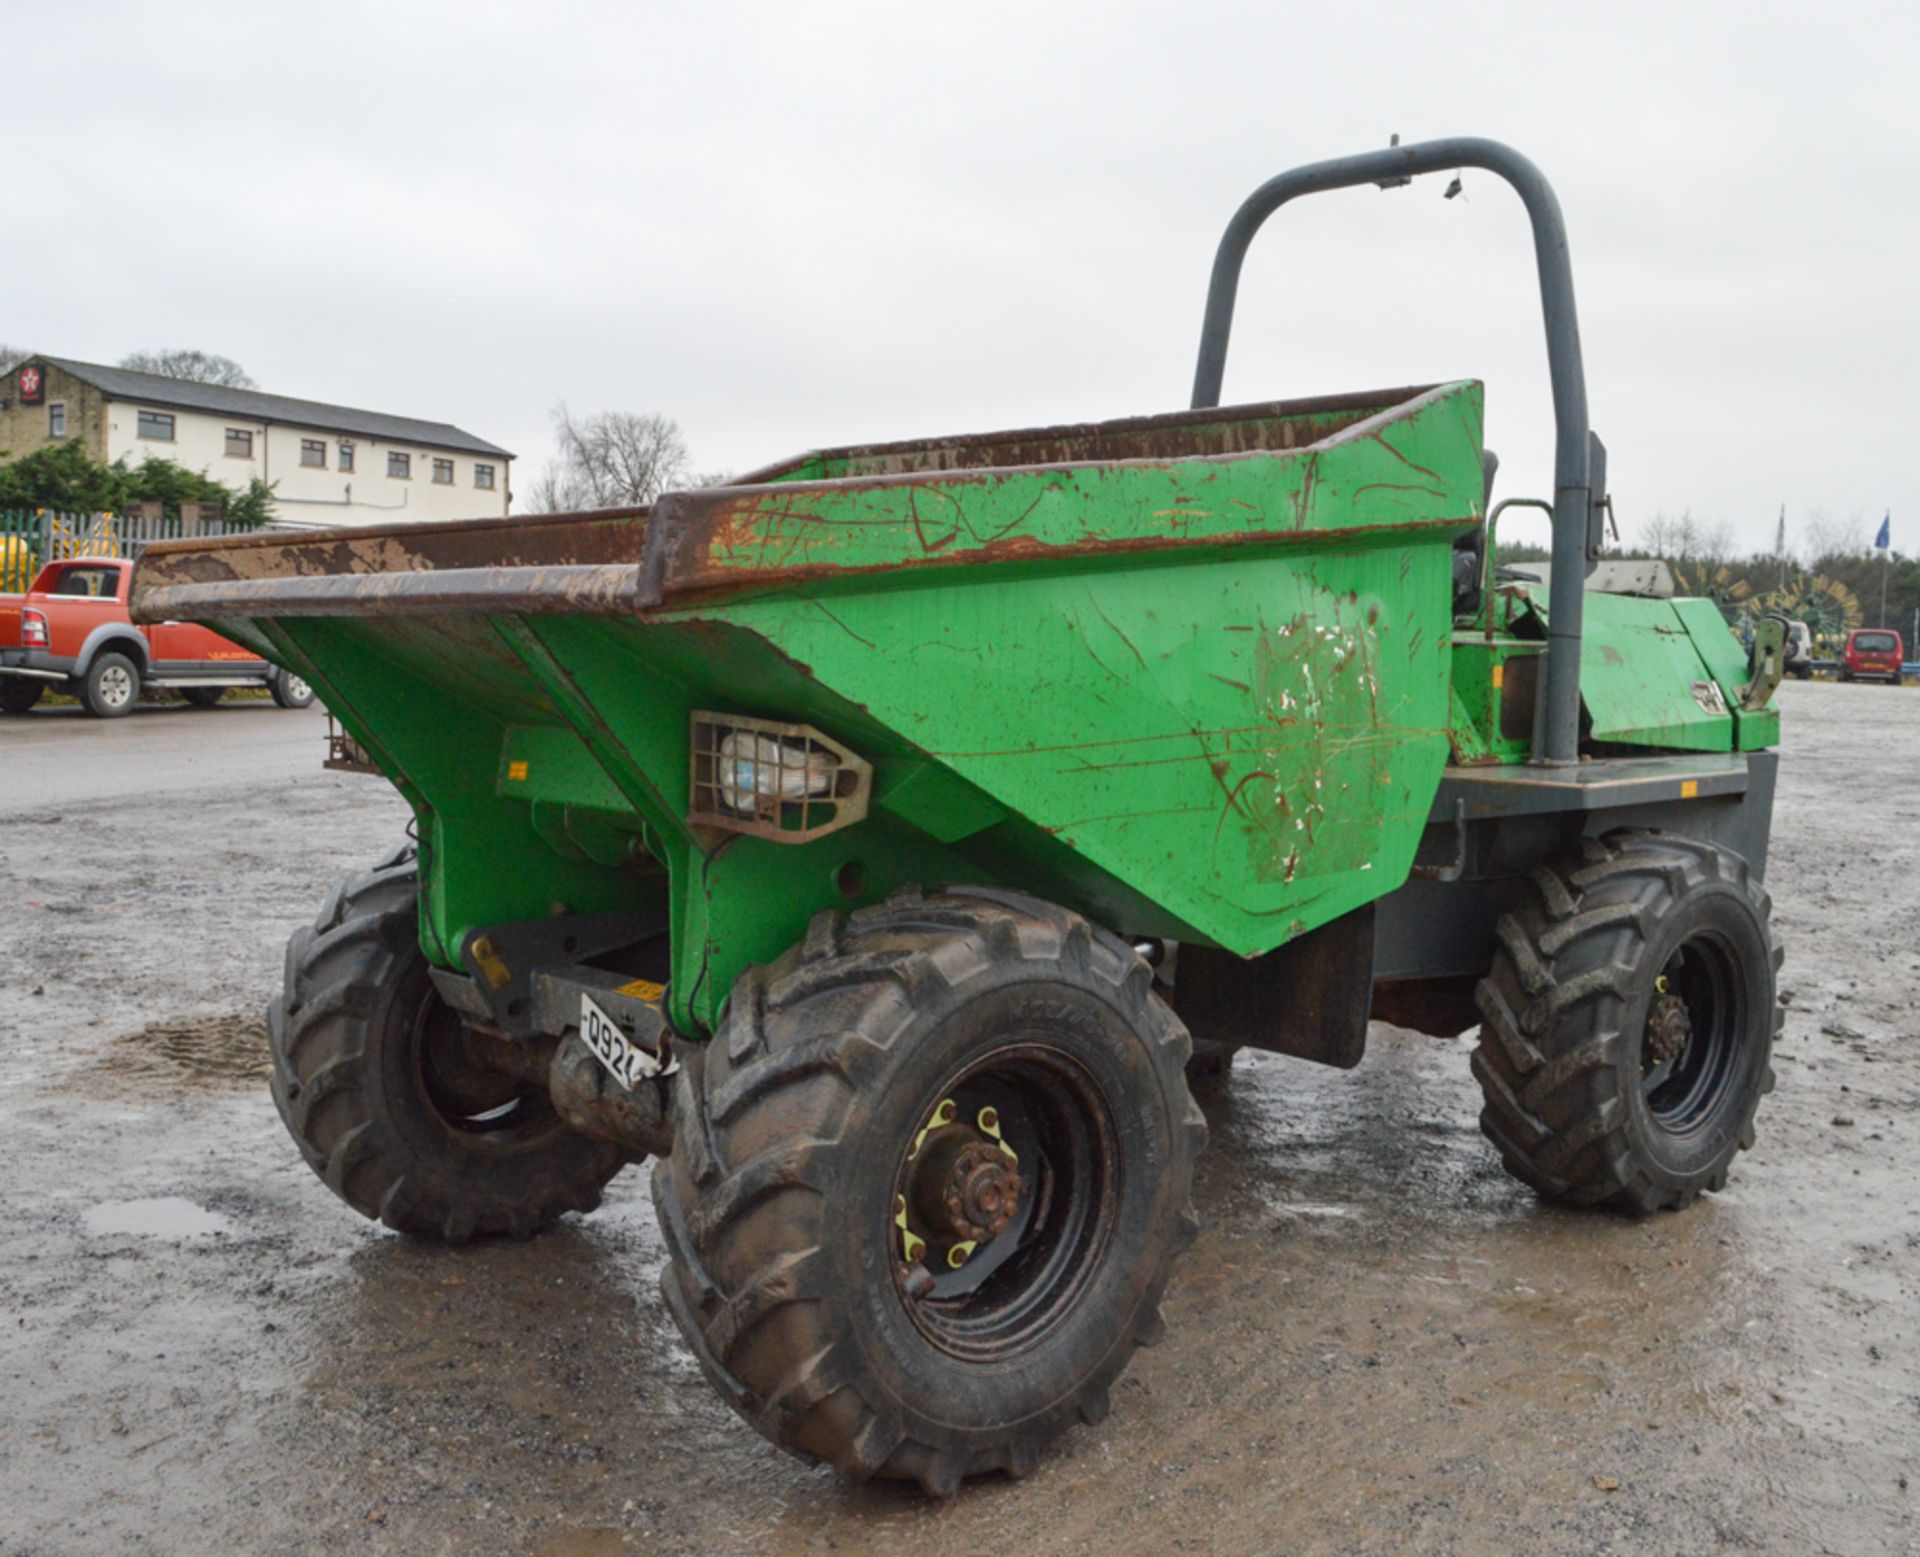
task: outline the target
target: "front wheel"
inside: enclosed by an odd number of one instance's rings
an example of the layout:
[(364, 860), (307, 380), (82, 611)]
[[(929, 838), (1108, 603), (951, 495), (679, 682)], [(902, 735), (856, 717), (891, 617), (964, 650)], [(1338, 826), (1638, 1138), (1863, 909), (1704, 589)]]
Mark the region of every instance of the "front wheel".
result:
[(89, 713), (98, 718), (120, 717), (129, 713), (139, 698), (141, 679), (139, 669), (130, 658), (117, 653), (103, 653), (95, 659), (81, 685), (79, 697)]
[(269, 685), (272, 698), (277, 705), (284, 709), (294, 710), (306, 708), (314, 702), (315, 695), (310, 685), (302, 678), (291, 671), (281, 670), (271, 678)]
[(36, 706), (44, 693), (44, 683), (36, 679), (17, 677), (0, 678), (0, 713), (11, 715), (24, 714)]
[(418, 872), (411, 849), (403, 849), (331, 894), (316, 924), (295, 933), (287, 950), (284, 994), (268, 1008), (273, 1100), (306, 1159), (331, 1190), (358, 1212), (414, 1237), (455, 1244), (480, 1235), (529, 1236), (568, 1211), (590, 1211), (624, 1160), (619, 1148), (577, 1134), (557, 1115), (545, 1088), (472, 1065), (459, 1016), (435, 991), (418, 939)]
[(903, 894), (851, 916), (817, 915), (802, 945), (736, 982), (724, 1020), (710, 1043), (683, 1053), (673, 1154), (655, 1169), (654, 1196), (671, 1258), (661, 1280), (668, 1306), (712, 1383), (754, 1427), (778, 1444), (858, 1477), (902, 1478), (944, 1495), (973, 1473), (1030, 1470), (1043, 1446), (1074, 1421), (1097, 1422), (1132, 1351), (1160, 1333), (1159, 1303), (1175, 1255), (1195, 1234), (1189, 1184), (1206, 1127), (1186, 1088), (1187, 1032), (1153, 990), (1153, 972), (1126, 944), (1074, 914), (1017, 894), (958, 888), (935, 895)]
[(1583, 856), (1534, 872), (1525, 901), (1498, 921), (1499, 951), (1476, 996), (1484, 1020), (1471, 1065), (1485, 1095), (1480, 1124), (1511, 1172), (1549, 1198), (1643, 1214), (1685, 1206), (1701, 1192), (1722, 1190), (1734, 1155), (1755, 1142), (1755, 1110), (1774, 1082), (1769, 1056), (1783, 1017), (1774, 986), (1782, 951), (1770, 928), (1770, 900), (1741, 856), (1709, 844), (1663, 834), (1621, 833), (1587, 843)]

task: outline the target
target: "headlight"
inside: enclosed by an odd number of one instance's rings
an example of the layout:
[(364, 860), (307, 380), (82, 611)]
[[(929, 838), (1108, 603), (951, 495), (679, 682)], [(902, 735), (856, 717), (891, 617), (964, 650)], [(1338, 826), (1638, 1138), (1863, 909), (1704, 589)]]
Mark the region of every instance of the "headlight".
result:
[(813, 727), (696, 710), (690, 718), (691, 775), (688, 821), (785, 843), (804, 843), (865, 818), (873, 771), (867, 761)]
[(731, 810), (751, 816), (767, 809), (769, 804), (832, 794), (835, 770), (841, 766), (840, 759), (831, 752), (796, 742), (735, 730), (723, 736), (719, 744), (719, 790), (723, 803)]

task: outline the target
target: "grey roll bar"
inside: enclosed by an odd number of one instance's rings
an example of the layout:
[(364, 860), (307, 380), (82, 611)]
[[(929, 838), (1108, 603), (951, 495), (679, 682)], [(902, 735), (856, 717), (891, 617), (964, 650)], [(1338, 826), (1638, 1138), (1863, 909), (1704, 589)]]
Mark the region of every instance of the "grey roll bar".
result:
[(1556, 429), (1550, 612), (1546, 669), (1533, 734), (1532, 761), (1556, 766), (1577, 762), (1580, 706), (1579, 669), (1585, 578), (1599, 552), (1605, 515), (1605, 451), (1591, 432), (1566, 229), (1557, 199), (1547, 179), (1531, 161), (1501, 142), (1457, 136), (1301, 166), (1267, 181), (1243, 202), (1224, 231), (1213, 265), (1190, 404), (1197, 409), (1218, 406), (1240, 274), (1251, 241), (1269, 216), (1297, 196), (1372, 183), (1386, 190), (1409, 183), (1414, 175), (1464, 167), (1476, 167), (1501, 176), (1518, 192), (1531, 220), (1541, 292)]

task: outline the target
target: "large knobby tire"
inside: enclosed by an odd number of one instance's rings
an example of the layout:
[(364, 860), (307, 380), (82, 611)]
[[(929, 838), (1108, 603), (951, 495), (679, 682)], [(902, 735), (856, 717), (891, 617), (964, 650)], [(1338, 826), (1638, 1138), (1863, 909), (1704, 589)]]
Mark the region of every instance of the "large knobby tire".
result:
[(464, 1068), (458, 1056), (458, 1019), (434, 989), (418, 942), (417, 867), (409, 846), (333, 890), (314, 925), (295, 932), (287, 948), (284, 992), (267, 1011), (274, 1102), (312, 1169), (349, 1206), (405, 1234), (450, 1244), (485, 1235), (529, 1236), (568, 1211), (590, 1212), (624, 1159), (618, 1148), (579, 1136), (556, 1115), (544, 1089)]
[(141, 672), (133, 660), (119, 653), (101, 653), (94, 660), (80, 686), (80, 698), (87, 711), (95, 717), (112, 718), (127, 715), (138, 701), (141, 687)]
[(1773, 1083), (1770, 1053), (1783, 1018), (1774, 987), (1782, 951), (1770, 928), (1770, 899), (1740, 856), (1709, 844), (1657, 833), (1621, 833), (1585, 843), (1581, 857), (1535, 871), (1524, 903), (1499, 921), (1496, 963), (1476, 991), (1483, 1022), (1471, 1065), (1486, 1098), (1480, 1124), (1513, 1174), (1549, 1198), (1643, 1214), (1686, 1206), (1703, 1190), (1723, 1189), (1734, 1154), (1754, 1144), (1754, 1112)]
[[(933, 896), (907, 892), (851, 916), (817, 915), (800, 947), (737, 980), (721, 1027), (706, 1045), (681, 1051), (674, 1152), (655, 1169), (654, 1196), (671, 1257), (661, 1280), (667, 1303), (711, 1382), (752, 1425), (777, 1444), (853, 1476), (910, 1479), (943, 1496), (975, 1472), (1026, 1473), (1044, 1445), (1075, 1421), (1098, 1422), (1133, 1351), (1160, 1333), (1159, 1305), (1173, 1259), (1198, 1230), (1190, 1203), (1191, 1169), (1207, 1133), (1185, 1085), (1188, 1033), (1154, 992), (1152, 970), (1123, 942), (1071, 912), (1016, 894), (957, 887)], [(996, 1236), (940, 1250), (909, 1231), (907, 1201), (926, 1188), (912, 1177), (946, 1140), (999, 1169), (999, 1129), (1024, 1186), (1004, 1203), (1018, 1208)], [(975, 1124), (996, 1130), (994, 1144), (966, 1136)]]
[(45, 689), (45, 683), (35, 679), (19, 677), (0, 677), (0, 714), (25, 714), (38, 704)]

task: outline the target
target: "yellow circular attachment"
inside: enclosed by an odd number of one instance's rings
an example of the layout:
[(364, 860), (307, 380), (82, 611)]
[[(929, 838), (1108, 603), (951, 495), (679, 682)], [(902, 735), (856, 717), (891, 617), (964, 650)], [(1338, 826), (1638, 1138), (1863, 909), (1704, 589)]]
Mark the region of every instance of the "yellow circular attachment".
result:
[(917, 1263), (925, 1253), (925, 1243), (908, 1228), (906, 1203), (903, 1195), (896, 1195), (895, 1225), (900, 1230), (903, 1259), (909, 1264)]
[(907, 1155), (909, 1161), (913, 1160), (918, 1154), (927, 1137), (935, 1130), (953, 1122), (956, 1110), (952, 1099), (944, 1099), (936, 1108), (926, 1123), (917, 1134)]
[(956, 1244), (950, 1248), (947, 1258), (950, 1268), (958, 1269), (966, 1263), (977, 1246), (975, 1242), (968, 1241)]
[(997, 1111), (991, 1107), (986, 1107), (981, 1110), (978, 1116), (978, 1122), (981, 1129), (991, 1134), (997, 1133), (998, 1127)]

